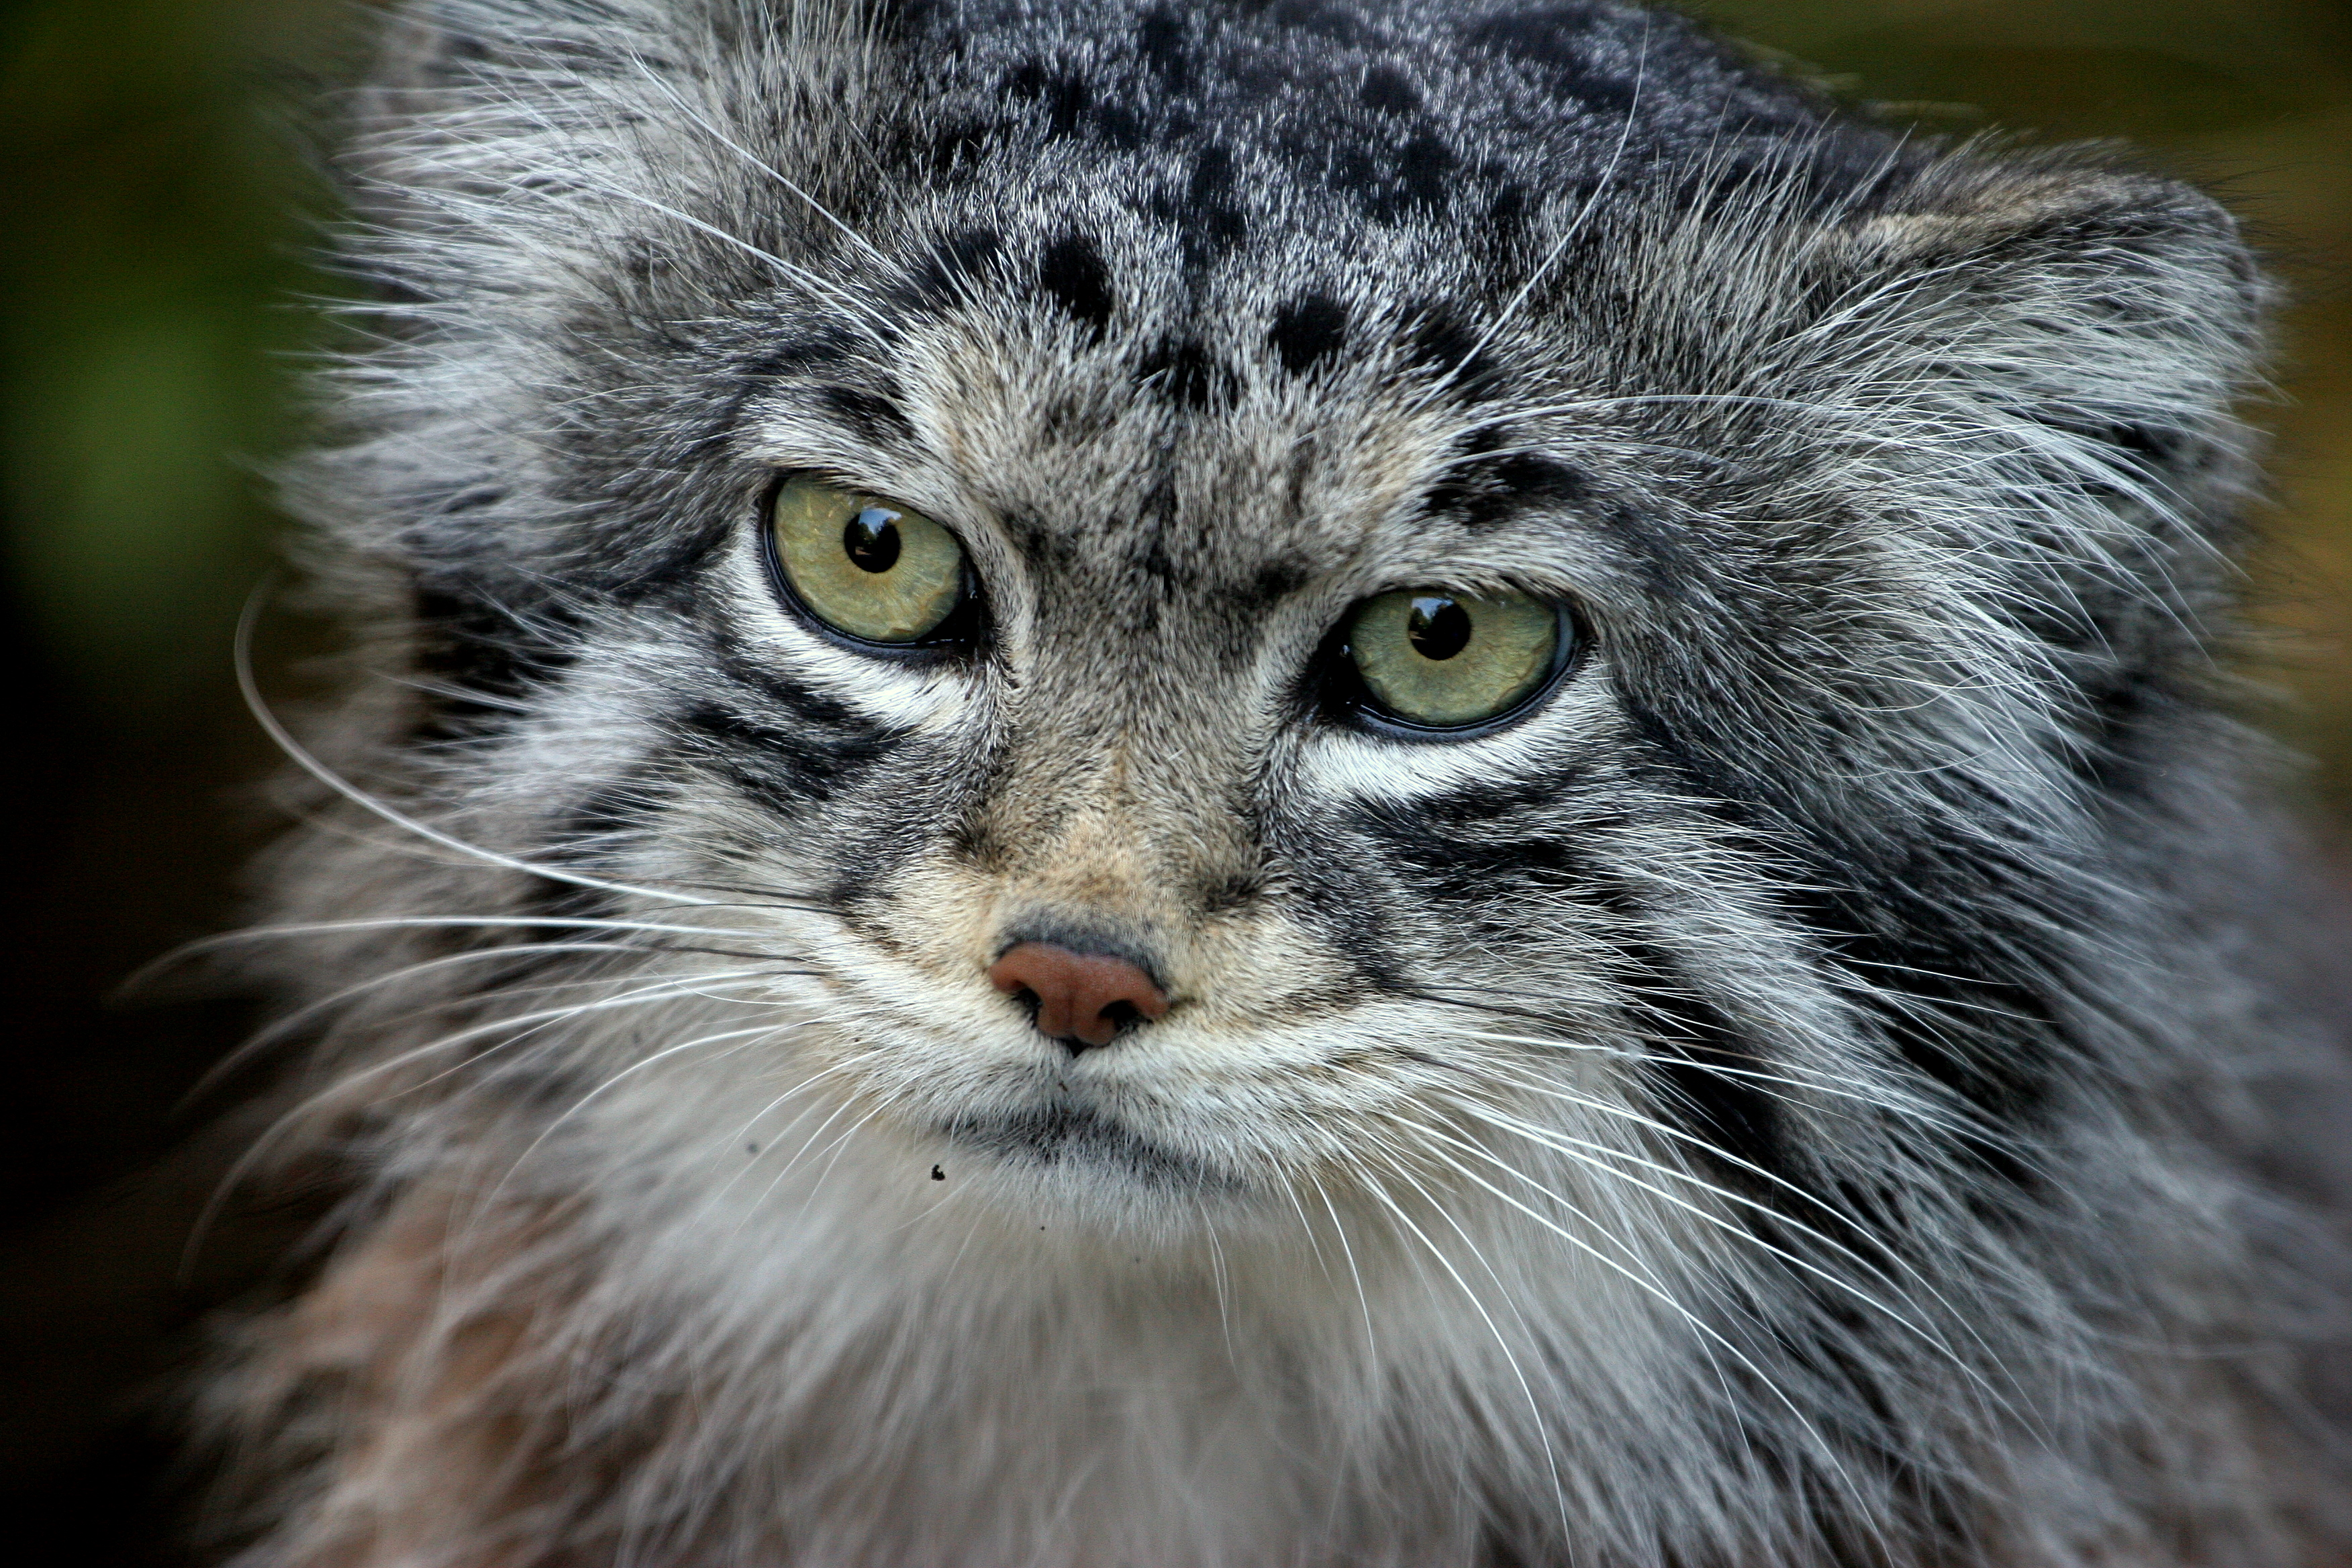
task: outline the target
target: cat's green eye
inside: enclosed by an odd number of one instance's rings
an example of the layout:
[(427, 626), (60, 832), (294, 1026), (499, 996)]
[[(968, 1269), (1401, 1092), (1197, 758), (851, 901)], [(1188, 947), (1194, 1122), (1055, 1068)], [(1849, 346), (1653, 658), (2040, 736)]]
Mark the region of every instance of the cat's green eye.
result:
[(849, 637), (881, 644), (911, 644), (933, 633), (955, 612), (964, 596), (966, 574), (962, 548), (944, 528), (908, 509), (811, 479), (792, 479), (780, 486), (772, 503), (770, 527), (777, 566), (793, 595), (815, 617)]
[(1481, 597), (1433, 588), (1416, 588), (1378, 595), (1358, 605), (1346, 629), (1346, 647), (1371, 701), (1382, 714), (1412, 726), (1458, 730), (1498, 718), (1528, 700), (1560, 671), (1570, 633), (1560, 606), (1516, 594)]

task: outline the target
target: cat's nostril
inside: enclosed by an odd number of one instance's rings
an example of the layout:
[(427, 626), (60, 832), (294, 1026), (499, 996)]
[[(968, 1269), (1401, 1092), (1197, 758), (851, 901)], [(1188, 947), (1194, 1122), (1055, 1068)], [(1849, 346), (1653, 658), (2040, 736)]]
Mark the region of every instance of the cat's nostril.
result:
[(1103, 953), (1084, 953), (1043, 942), (1024, 942), (1012, 947), (986, 972), (992, 984), (1010, 996), (1026, 994), (1036, 1001), (1035, 1026), (1045, 1035), (1064, 1040), (1076, 1048), (1108, 1045), (1122, 1025), (1139, 1019), (1157, 1019), (1169, 1009), (1168, 997), (1141, 968), (1128, 960)]

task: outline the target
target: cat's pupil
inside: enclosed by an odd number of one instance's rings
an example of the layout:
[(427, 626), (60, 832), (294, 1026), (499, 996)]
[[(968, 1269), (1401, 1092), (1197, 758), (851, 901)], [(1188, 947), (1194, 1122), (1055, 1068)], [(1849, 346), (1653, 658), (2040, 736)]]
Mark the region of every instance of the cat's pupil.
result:
[(901, 550), (901, 538), (896, 524), (897, 513), (882, 508), (866, 508), (857, 512), (844, 527), (844, 548), (851, 562), (866, 572), (876, 574), (888, 572), (898, 562)]
[(1406, 627), (1407, 639), (1419, 655), (1433, 661), (1450, 659), (1459, 654), (1470, 640), (1473, 629), (1470, 616), (1459, 604), (1446, 597), (1417, 595), (1411, 603)]

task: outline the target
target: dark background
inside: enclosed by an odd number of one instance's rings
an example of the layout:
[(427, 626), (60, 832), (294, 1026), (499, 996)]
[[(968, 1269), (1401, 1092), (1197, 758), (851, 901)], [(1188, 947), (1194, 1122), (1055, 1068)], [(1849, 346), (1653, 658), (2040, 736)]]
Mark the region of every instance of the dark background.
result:
[[(238, 921), (238, 864), (278, 824), (257, 788), (274, 761), (236, 700), (228, 656), (235, 617), (282, 532), (257, 473), (299, 430), (289, 383), (320, 327), (297, 300), (333, 291), (305, 258), (328, 203), (292, 129), (364, 9), (345, 0), (0, 0), (0, 668), (15, 762), (0, 768), (0, 816), (13, 837), (0, 920), (0, 1538), (79, 1565), (169, 1563), (190, 1486), (159, 1433), (207, 1317), (256, 1288), (304, 1215), (242, 1210), (192, 1249), (196, 1218), (240, 1139), (221, 1124), (235, 1090), (180, 1107), (197, 1077), (249, 1026), (242, 1004), (167, 987), (135, 1003), (107, 999), (131, 971), (178, 943)], [(2352, 10), (2344, 0), (1722, 0), (1706, 8), (1738, 32), (1942, 132), (2000, 124), (2048, 139), (2122, 136), (2221, 193), (2247, 220), (2289, 285), (2277, 397), (2257, 412), (2277, 436), (2277, 495), (2252, 578), (2265, 634), (2252, 655), (2276, 700), (2261, 717), (2313, 757), (2315, 806), (2340, 826), (2352, 819)], [(262, 658), (274, 690), (299, 686), (289, 665), (326, 633), (281, 621)]]

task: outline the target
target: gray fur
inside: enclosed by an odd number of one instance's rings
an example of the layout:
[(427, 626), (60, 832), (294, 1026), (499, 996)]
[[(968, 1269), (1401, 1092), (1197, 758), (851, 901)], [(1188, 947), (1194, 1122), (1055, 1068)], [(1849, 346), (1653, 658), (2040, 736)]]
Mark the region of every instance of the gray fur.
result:
[[(276, 859), (289, 953), (273, 972), (321, 1039), (268, 1152), (331, 1151), (357, 1182), (319, 1283), (247, 1328), (215, 1402), (257, 1484), (249, 1566), (437, 1564), (2011, 1565), (2255, 1568), (2342, 1560), (2342, 1447), (2316, 1401), (2346, 1334), (2326, 1159), (2287, 1140), (2342, 1135), (2335, 926), (2211, 664), (2226, 636), (2265, 289), (2224, 212), (2101, 154), (1920, 145), (1852, 121), (1674, 17), (1613, 5), (911, 3), (870, 13), (835, 0), (427, 0), (402, 8), (355, 117), (349, 263), (382, 297), (324, 398), (338, 434), (293, 481), (372, 670), (318, 738), (324, 814)], [(1590, 633), (1582, 661), (1538, 711), (1491, 735), (1433, 743), (1364, 730), (1325, 700), (1319, 650), (1351, 602), (1419, 582), (1564, 596)], [(918, 506), (959, 532), (983, 582), (990, 637), (971, 658), (895, 663), (834, 645), (784, 608), (752, 542), (774, 476), (811, 468)], [(1082, 1058), (1038, 1036), (982, 973), (1009, 939), (1042, 931), (1140, 954), (1178, 1005)]]

